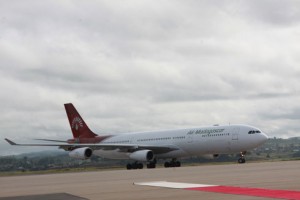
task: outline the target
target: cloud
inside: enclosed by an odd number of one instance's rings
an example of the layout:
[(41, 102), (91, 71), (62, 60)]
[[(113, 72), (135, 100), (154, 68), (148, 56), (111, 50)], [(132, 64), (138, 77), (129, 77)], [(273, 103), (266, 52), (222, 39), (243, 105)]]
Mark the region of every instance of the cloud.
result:
[[(294, 1), (288, 1), (284, 4), (283, 5), (281, 1), (277, 0), (273, 1), (268, 0), (264, 1), (255, 1), (247, 2), (247, 6), (244, 7), (244, 12), (251, 18), (257, 22), (262, 22), (262, 23), (271, 25), (276, 26), (282, 26), (282, 28), (285, 26), (291, 26), (289, 25), (299, 24), (300, 14), (300, 10), (298, 9), (299, 3), (300, 2)], [(252, 14), (255, 12), (255, 15)]]
[(253, 1), (249, 2), (217, 1), (166, 1), (156, 2), (144, 0), (123, 2), (115, 1), (97, 1), (93, 2), (75, 1), (43, 1), (43, 3), (34, 1), (7, 1), (0, 3), (0, 78), (2, 114), (0, 118), (0, 155), (24, 150), (9, 147), (2, 139), (6, 137), (21, 140), (25, 138), (67, 138), (71, 136), (63, 105), (68, 102), (73, 102), (92, 129), (101, 134), (188, 127), (220, 123), (244, 123), (253, 125), (261, 128), (272, 136), (283, 137), (297, 136), (299, 128), (298, 122), (299, 80), (299, 16), (298, 1)]

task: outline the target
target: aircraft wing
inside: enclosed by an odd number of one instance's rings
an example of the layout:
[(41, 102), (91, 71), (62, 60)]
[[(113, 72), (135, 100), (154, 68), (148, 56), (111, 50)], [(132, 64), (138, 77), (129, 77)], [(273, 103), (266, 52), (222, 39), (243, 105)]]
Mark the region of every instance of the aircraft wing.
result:
[(33, 139), (35, 140), (42, 141), (46, 141), (55, 142), (66, 143), (66, 141), (64, 140), (58, 140), (44, 139)]
[(88, 144), (78, 143), (71, 144), (67, 143), (61, 144), (63, 143), (52, 143), (46, 144), (48, 143), (40, 144), (19, 144), (12, 141), (6, 138), (5, 139), (10, 145), (25, 146), (49, 146), (58, 147), (67, 151), (70, 151), (74, 149), (84, 147), (88, 147), (94, 150), (114, 150), (118, 149), (121, 152), (132, 152), (140, 150), (152, 150), (154, 154), (158, 154), (165, 153), (176, 150), (179, 148), (173, 145), (162, 146), (150, 145), (126, 144), (121, 144), (115, 143), (111, 144), (103, 143)]

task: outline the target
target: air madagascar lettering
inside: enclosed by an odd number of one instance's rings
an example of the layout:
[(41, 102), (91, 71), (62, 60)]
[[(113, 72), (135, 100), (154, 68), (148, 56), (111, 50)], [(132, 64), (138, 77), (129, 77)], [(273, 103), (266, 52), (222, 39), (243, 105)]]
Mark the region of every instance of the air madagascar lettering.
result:
[(198, 130), (192, 130), (187, 133), (188, 135), (193, 134), (207, 134), (216, 133), (220, 133), (224, 131), (226, 129), (202, 129), (204, 130), (200, 129)]

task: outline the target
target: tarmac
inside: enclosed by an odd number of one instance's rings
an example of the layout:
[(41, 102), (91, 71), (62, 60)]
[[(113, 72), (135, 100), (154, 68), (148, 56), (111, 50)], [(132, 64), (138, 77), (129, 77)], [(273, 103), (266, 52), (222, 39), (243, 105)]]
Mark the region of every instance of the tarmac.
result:
[(192, 191), (180, 189), (175, 189), (134, 185), (134, 183), (143, 182), (160, 181), (179, 182), (186, 183), (244, 187), (285, 190), (300, 191), (300, 161), (282, 161), (280, 162), (262, 162), (258, 163), (210, 165), (191, 166), (187, 167), (183, 166), (179, 168), (164, 168), (133, 170), (119, 170), (88, 172), (57, 174), (16, 176), (0, 177), (0, 200), (16, 200), (39, 199), (53, 200), (60, 199), (72, 200), (87, 199), (93, 200), (104, 199), (115, 199), (146, 200), (161, 199), (165, 200), (200, 199), (213, 200), (217, 199), (244, 200), (262, 200), (271, 198), (266, 198), (243, 195), (237, 195), (200, 191)]

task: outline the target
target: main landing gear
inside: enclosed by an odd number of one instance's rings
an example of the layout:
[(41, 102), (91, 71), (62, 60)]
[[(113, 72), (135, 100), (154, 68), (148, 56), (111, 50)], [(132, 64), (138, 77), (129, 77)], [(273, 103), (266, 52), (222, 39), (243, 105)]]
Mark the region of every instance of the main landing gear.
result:
[[(137, 162), (127, 164), (126, 168), (128, 169), (126, 170), (137, 169), (143, 169), (144, 165), (143, 167), (143, 164), (136, 161)], [(149, 161), (147, 164), (147, 168), (156, 168), (156, 164), (157, 162), (155, 158), (153, 161)]]
[(155, 158), (153, 161), (149, 161), (147, 164), (147, 168), (149, 169), (153, 168), (151, 169), (156, 168), (156, 165), (157, 161)]
[(135, 162), (131, 164), (129, 164), (131, 163), (127, 164), (126, 168), (127, 166), (127, 170), (136, 169), (143, 169), (143, 164), (141, 163)]
[(175, 160), (177, 159), (173, 159), (169, 162), (165, 162), (164, 165), (165, 168), (174, 167), (180, 167), (181, 165), (182, 164), (178, 161)]
[[(174, 158), (175, 159), (173, 159), (169, 162), (165, 162), (164, 165), (165, 168), (174, 167), (180, 167), (181, 165), (181, 163)], [(136, 161), (137, 162), (127, 164), (127, 170), (136, 169), (143, 169), (143, 164)], [(156, 168), (157, 160), (155, 159), (151, 161), (148, 161), (146, 166), (147, 166), (148, 169), (151, 169)]]
[(245, 157), (246, 152), (240, 152), (240, 158), (238, 159), (238, 163), (241, 164), (245, 163), (246, 162)]

